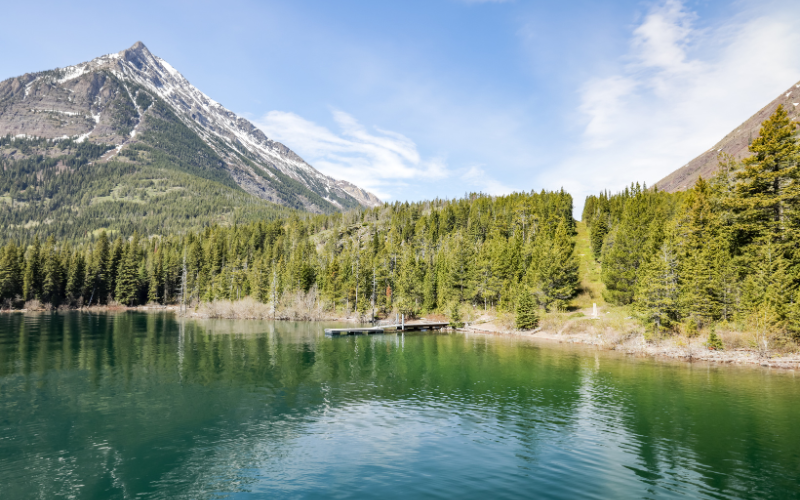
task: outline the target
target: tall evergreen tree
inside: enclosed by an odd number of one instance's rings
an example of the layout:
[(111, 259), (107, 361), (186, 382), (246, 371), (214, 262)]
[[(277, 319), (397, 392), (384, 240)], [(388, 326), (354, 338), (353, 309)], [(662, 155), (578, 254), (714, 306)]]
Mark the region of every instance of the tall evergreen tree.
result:
[(76, 251), (72, 256), (69, 262), (69, 267), (67, 272), (66, 291), (67, 297), (73, 300), (77, 300), (83, 297), (86, 278), (85, 260), (82, 252)]
[(772, 116), (762, 124), (759, 136), (749, 145), (749, 151), (754, 154), (744, 160), (744, 169), (736, 174), (737, 182), (735, 189), (736, 195), (731, 200), (733, 209), (737, 216), (736, 222), (739, 238), (739, 245), (743, 246), (763, 237), (786, 243), (797, 241), (800, 236), (797, 210), (800, 199), (800, 188), (798, 166), (800, 159), (800, 148), (796, 134), (797, 123), (791, 120), (783, 107), (779, 106)]
[(52, 304), (54, 306), (58, 305), (62, 296), (62, 288), (63, 284), (62, 277), (62, 271), (60, 259), (56, 251), (54, 238), (50, 237), (45, 245), (43, 253), (43, 259), (42, 299), (44, 302)]
[(518, 302), (515, 313), (515, 324), (517, 329), (524, 330), (530, 330), (536, 328), (538, 325), (539, 319), (537, 310), (537, 306), (532, 294), (527, 289), (523, 289), (519, 296)]
[(655, 214), (651, 198), (637, 186), (633, 190), (633, 196), (625, 202), (621, 221), (609, 236), (603, 251), (603, 257), (602, 280), (606, 286), (604, 297), (607, 301), (616, 304), (628, 304), (633, 301), (639, 278), (639, 269), (649, 256), (645, 254), (645, 246), (649, 237), (648, 230)]
[(601, 257), (602, 249), (605, 238), (610, 230), (604, 216), (601, 215), (592, 222), (590, 229), (590, 241), (591, 247), (595, 260), (599, 260)]
[(567, 224), (561, 220), (552, 233), (539, 238), (534, 248), (530, 271), (531, 275), (526, 281), (532, 284), (540, 301), (546, 308), (563, 309), (566, 305), (567, 301), (575, 295), (579, 282), (579, 264), (574, 252), (574, 242), (570, 236)]
[(138, 242), (135, 234), (132, 241), (124, 245), (117, 273), (115, 298), (120, 303), (126, 305), (134, 305), (137, 299), (139, 283), (139, 270), (136, 245)]
[(657, 252), (644, 266), (641, 279), (638, 285), (636, 296), (636, 308), (648, 321), (653, 323), (657, 330), (670, 326), (677, 318), (678, 285), (677, 262), (674, 252), (668, 243), (664, 243), (659, 248)]
[(23, 283), (23, 299), (28, 300), (41, 297), (42, 275), (41, 245), (38, 237), (36, 237), (32, 246), (29, 248), (25, 267)]

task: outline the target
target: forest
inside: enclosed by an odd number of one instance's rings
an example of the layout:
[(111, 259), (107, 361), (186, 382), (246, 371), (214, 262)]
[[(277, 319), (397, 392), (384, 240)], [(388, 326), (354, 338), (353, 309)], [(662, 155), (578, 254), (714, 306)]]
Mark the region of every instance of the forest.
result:
[[(491, 196), (473, 192), (462, 199), (388, 204), (375, 208), (318, 215), (289, 210), (253, 221), (216, 224), (193, 230), (148, 233), (98, 230), (78, 239), (54, 238), (12, 241), (0, 248), (0, 298), (4, 308), (20, 308), (32, 300), (51, 308), (114, 304), (195, 304), (249, 298), (274, 307), (288, 295), (313, 293), (314, 301), (327, 311), (358, 312), (362, 318), (393, 313), (412, 315), (442, 313), (458, 324), (464, 306), (477, 310), (514, 313), (518, 328), (534, 328), (540, 314), (575, 309), (572, 300), (581, 289), (572, 196), (562, 190)], [(797, 235), (800, 228), (800, 153), (795, 124), (780, 107), (749, 146), (752, 155), (742, 161), (721, 156), (719, 173), (709, 180), (699, 178), (691, 190), (671, 194), (635, 183), (616, 195), (606, 192), (587, 197), (582, 216), (589, 233), (592, 257), (601, 264), (602, 298), (610, 305), (627, 308), (650, 335), (681, 331), (690, 333), (734, 323), (761, 332), (782, 332), (787, 342), (800, 332), (800, 252)]]
[(475, 308), (517, 311), (529, 322), (536, 323), (535, 307), (551, 310), (564, 309), (578, 288), (578, 264), (574, 250), (575, 221), (572, 216), (572, 196), (563, 192), (519, 193), (497, 198), (475, 193), (461, 200), (435, 200), (430, 202), (386, 204), (382, 207), (324, 215), (292, 213), (288, 216), (245, 224), (215, 225), (182, 234), (144, 237), (135, 232), (128, 238), (112, 238), (104, 231), (81, 243), (60, 242), (51, 236), (43, 242), (36, 238), (27, 248), (12, 242), (0, 249), (0, 296), (6, 308), (21, 307), (30, 300), (54, 308), (118, 303), (124, 305), (210, 302), (250, 297), (265, 303), (277, 304), (287, 294), (313, 291), (326, 308), (334, 310), (415, 315), (439, 311), (458, 317), (459, 304), (470, 304)]
[(619, 194), (604, 193), (587, 198), (582, 217), (589, 228), (593, 255), (602, 265), (602, 280), (605, 286), (604, 299), (613, 304), (630, 306), (654, 333), (680, 328), (690, 332), (721, 323), (738, 323), (758, 333), (783, 332), (787, 341), (800, 332), (800, 289), (800, 252), (798, 234), (800, 227), (800, 149), (796, 134), (797, 124), (790, 120), (785, 110), (781, 106), (762, 126), (759, 136), (749, 145), (750, 156), (739, 162), (729, 157), (720, 157), (720, 171), (711, 179), (698, 179), (693, 188), (684, 192), (670, 194), (634, 185)]

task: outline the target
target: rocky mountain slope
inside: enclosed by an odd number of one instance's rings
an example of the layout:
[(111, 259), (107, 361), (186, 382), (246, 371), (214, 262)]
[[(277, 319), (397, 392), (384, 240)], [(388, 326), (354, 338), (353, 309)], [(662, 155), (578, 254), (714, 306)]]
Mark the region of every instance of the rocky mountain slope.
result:
[[(223, 107), (193, 86), (167, 62), (153, 55), (140, 41), (128, 49), (67, 68), (28, 74), (0, 82), (0, 136), (55, 139), (109, 145), (109, 150), (92, 162), (96, 164), (120, 161), (136, 163), (152, 161), (160, 153), (168, 152), (193, 165), (192, 174), (234, 185), (259, 198), (285, 206), (319, 213), (361, 206), (375, 206), (382, 203), (376, 196), (346, 181), (333, 179), (319, 172), (283, 144), (271, 140), (250, 122)], [(13, 152), (7, 149), (0, 152), (0, 157), (19, 160), (26, 156), (18, 149)], [(205, 147), (195, 150), (185, 147), (199, 139)], [(42, 148), (33, 148), (34, 154), (43, 154)]]
[(742, 159), (750, 155), (748, 148), (753, 139), (757, 137), (762, 123), (774, 113), (778, 106), (782, 105), (793, 119), (800, 120), (800, 81), (785, 91), (775, 99), (722, 139), (710, 149), (656, 183), (659, 189), (670, 192), (680, 191), (692, 187), (698, 177), (708, 178), (714, 175), (719, 168), (718, 155), (727, 154), (738, 160)]

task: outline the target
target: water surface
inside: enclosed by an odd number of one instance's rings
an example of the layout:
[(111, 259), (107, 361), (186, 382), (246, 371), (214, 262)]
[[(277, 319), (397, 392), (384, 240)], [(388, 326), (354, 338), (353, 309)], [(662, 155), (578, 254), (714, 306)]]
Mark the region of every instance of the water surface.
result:
[(446, 334), (325, 338), (322, 324), (177, 320), (170, 314), (129, 313), (102, 315), (73, 313), (40, 315), (0, 314), (0, 497), (5, 498), (516, 498), (800, 498), (800, 386), (791, 372), (633, 359), (614, 354), (508, 338)]

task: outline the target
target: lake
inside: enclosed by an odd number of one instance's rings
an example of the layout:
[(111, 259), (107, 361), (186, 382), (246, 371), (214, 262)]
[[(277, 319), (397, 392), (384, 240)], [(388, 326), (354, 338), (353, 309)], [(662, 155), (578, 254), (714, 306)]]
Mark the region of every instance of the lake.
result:
[(515, 338), (440, 333), (325, 338), (322, 323), (179, 320), (169, 313), (76, 314), (0, 314), (0, 498), (410, 498), (800, 498), (800, 384), (792, 372), (635, 358), (616, 353)]

